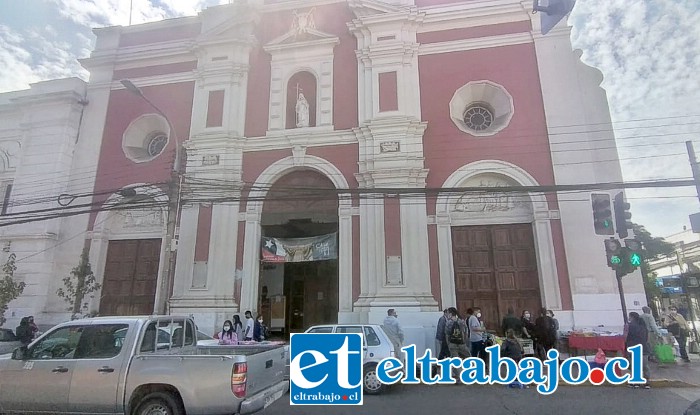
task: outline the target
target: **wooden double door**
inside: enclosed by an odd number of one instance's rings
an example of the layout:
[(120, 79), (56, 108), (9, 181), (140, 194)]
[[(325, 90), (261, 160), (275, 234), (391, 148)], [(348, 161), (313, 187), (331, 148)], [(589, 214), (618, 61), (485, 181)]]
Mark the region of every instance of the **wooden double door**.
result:
[(161, 239), (141, 239), (137, 240), (114, 240), (109, 242), (99, 313), (103, 316), (117, 315), (121, 316), (153, 314), (158, 277), (158, 270), (160, 255)]
[(534, 318), (542, 306), (541, 302), (539, 281), (533, 233), (531, 224), (515, 224), (507, 225), (452, 227), (453, 258), (455, 277), (457, 308), (463, 316), (470, 307), (479, 306), (482, 311), (482, 317), (487, 329), (501, 332), (500, 325), (510, 306), (514, 309), (516, 316), (520, 317), (523, 310), (529, 310)]

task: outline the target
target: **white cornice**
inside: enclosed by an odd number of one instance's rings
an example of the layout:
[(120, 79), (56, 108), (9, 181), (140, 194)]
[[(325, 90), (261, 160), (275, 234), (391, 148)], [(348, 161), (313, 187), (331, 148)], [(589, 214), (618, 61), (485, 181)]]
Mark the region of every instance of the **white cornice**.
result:
[[(188, 71), (190, 72), (144, 77), (138, 77), (129, 78), (133, 83), (139, 85), (139, 87), (153, 86), (185, 82), (195, 82), (195, 71)], [(92, 84), (97, 87), (108, 86), (112, 90), (124, 89), (124, 86), (120, 82), (120, 80), (113, 80), (109, 82), (99, 83)]]
[(424, 8), (419, 9), (426, 14), (423, 23), (418, 29), (418, 33), (492, 25), (525, 21), (530, 21), (529, 13), (518, 1), (510, 0), (489, 0), (480, 2), (463, 2)]
[(162, 60), (166, 60), (170, 63), (190, 61), (198, 60), (193, 51), (193, 41), (175, 41), (171, 42), (162, 42), (139, 46), (115, 49), (96, 51), (88, 58), (77, 60), (87, 69), (111, 66), (118, 64), (120, 69), (134, 67), (153, 66), (152, 61)]
[(354, 131), (325, 131), (312, 134), (302, 133), (295, 133), (295, 130), (289, 130), (276, 136), (255, 137), (245, 138), (244, 152), (286, 149), (291, 149), (296, 146), (310, 147), (333, 146), (347, 144), (357, 144), (358, 142)]
[(340, 3), (346, 3), (347, 0), (298, 0), (294, 1), (282, 1), (275, 3), (267, 4), (263, 6), (262, 10), (266, 13), (297, 9), (302, 10), (310, 8), (316, 6), (320, 6), (333, 4)]
[(445, 53), (472, 50), (522, 44), (533, 43), (532, 33), (527, 33), (521, 33), (495, 36), (478, 38), (426, 44), (422, 44), (419, 48), (419, 55), (425, 55)]
[[(316, 48), (324, 46), (328, 47), (328, 46), (332, 47), (340, 43), (338, 37), (330, 37), (328, 38), (322, 38), (306, 41), (283, 44), (269, 44), (264, 46), (264, 50), (271, 54), (275, 52), (280, 52), (290, 50), (297, 51), (295, 50), (306, 48)], [(322, 54), (326, 54), (325, 52)]]

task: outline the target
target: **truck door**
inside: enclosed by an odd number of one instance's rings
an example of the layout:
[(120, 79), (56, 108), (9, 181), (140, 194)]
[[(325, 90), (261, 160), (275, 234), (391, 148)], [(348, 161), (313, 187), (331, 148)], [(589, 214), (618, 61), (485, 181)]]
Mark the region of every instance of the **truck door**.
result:
[(0, 399), (3, 403), (4, 409), (9, 412), (34, 413), (38, 412), (55, 413), (65, 413), (68, 409), (68, 396), (75, 365), (74, 355), (76, 348), (85, 326), (65, 326), (51, 332), (30, 347), (27, 352), (25, 360), (11, 360), (6, 376), (13, 379), (11, 383), (6, 383), (0, 392)]
[(126, 345), (133, 344), (136, 334), (129, 330), (129, 324), (97, 324), (86, 327), (81, 337), (75, 352), (75, 368), (71, 383), (68, 404), (70, 412), (99, 414), (118, 412), (117, 403), (122, 401), (119, 397), (123, 396), (123, 385), (119, 382), (126, 367), (129, 351)]

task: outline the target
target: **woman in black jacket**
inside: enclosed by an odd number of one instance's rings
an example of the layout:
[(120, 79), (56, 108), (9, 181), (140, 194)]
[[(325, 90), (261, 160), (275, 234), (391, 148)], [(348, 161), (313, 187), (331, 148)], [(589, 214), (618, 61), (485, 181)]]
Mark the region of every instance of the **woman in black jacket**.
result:
[[(628, 332), (626, 340), (626, 348), (638, 345), (642, 345), (643, 354), (647, 355), (649, 351), (647, 350), (648, 332), (644, 322), (636, 312), (631, 312), (629, 315), (629, 321)], [(648, 365), (644, 365), (642, 361), (643, 375), (646, 381), (644, 388), (647, 389), (651, 389), (648, 383), (649, 379), (649, 370)], [(638, 384), (633, 387), (639, 388)], [(630, 365), (633, 363), (630, 359)]]

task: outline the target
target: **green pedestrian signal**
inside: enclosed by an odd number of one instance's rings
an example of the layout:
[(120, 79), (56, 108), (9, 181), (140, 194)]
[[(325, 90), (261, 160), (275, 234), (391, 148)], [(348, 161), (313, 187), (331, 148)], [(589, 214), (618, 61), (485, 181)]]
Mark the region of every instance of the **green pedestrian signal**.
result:
[(632, 253), (630, 256), (630, 264), (636, 267), (639, 267), (641, 264), (641, 256), (637, 253)]

